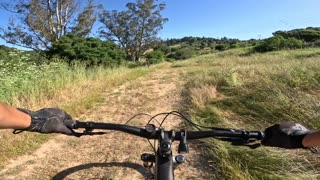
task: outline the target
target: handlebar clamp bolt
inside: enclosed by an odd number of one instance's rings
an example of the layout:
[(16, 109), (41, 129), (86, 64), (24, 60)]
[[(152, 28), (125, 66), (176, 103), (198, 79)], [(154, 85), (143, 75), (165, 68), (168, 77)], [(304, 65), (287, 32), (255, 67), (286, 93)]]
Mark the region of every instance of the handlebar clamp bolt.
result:
[(183, 163), (185, 161), (185, 157), (182, 155), (178, 155), (175, 157), (175, 161), (179, 164)]

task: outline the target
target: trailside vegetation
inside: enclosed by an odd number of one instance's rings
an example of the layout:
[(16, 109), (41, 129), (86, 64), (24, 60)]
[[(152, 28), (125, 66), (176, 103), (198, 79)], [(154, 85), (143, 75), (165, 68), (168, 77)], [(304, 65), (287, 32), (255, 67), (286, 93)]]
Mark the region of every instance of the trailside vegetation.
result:
[[(257, 130), (262, 130), (275, 123), (290, 121), (300, 123), (311, 129), (320, 129), (320, 122), (319, 104), (320, 98), (320, 65), (319, 61), (320, 53), (320, 48), (290, 51), (286, 50), (243, 56), (241, 50), (232, 50), (195, 57), (185, 61), (175, 62), (172, 66), (176, 68), (189, 68), (184, 77), (188, 80), (182, 93), (184, 100), (182, 104), (185, 112), (189, 114), (194, 122), (205, 126)], [(298, 179), (317, 179), (319, 172), (319, 162), (315, 159), (313, 154), (307, 150), (293, 150), (287, 151), (279, 148), (261, 147), (254, 149), (238, 146), (233, 146), (227, 143), (212, 139), (203, 140), (203, 154), (212, 165), (217, 179), (290, 179), (294, 177)]]

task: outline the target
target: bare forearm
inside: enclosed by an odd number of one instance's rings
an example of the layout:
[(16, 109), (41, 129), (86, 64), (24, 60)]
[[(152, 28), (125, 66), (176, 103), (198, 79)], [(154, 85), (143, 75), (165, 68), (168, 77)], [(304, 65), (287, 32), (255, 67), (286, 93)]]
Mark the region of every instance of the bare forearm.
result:
[(309, 134), (304, 137), (303, 142), (302, 142), (304, 147), (311, 147), (320, 146), (320, 131), (315, 131), (317, 132), (313, 132)]
[(27, 114), (24, 113), (20, 111), (15, 108), (9, 106), (2, 103), (0, 103), (0, 129), (23, 129), (29, 127), (31, 122), (31, 117)]

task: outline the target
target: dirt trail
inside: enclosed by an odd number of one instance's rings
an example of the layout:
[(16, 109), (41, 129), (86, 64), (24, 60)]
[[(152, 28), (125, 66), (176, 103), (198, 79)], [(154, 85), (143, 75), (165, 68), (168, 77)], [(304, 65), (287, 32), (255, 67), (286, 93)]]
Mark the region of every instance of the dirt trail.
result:
[[(146, 179), (147, 172), (140, 159), (140, 155), (145, 152), (152, 152), (148, 142), (141, 138), (118, 132), (114, 132), (106, 135), (76, 138), (60, 135), (44, 144), (36, 151), (32, 154), (22, 156), (10, 161), (0, 172), (0, 179), (122, 179)], [(79, 119), (105, 122), (124, 123), (127, 119), (136, 114), (142, 112), (152, 114), (177, 110), (179, 106), (180, 98), (180, 93), (183, 81), (179, 77), (177, 69), (168, 69), (159, 70), (147, 76), (125, 84), (110, 92), (104, 93), (105, 101), (86, 113)], [(209, 169), (205, 160), (201, 158), (195, 145), (190, 145), (190, 154), (186, 156), (186, 162), (176, 168), (175, 173), (175, 179), (213, 179), (213, 175), (209, 173)], [(178, 129), (181, 121), (172, 118), (167, 120), (164, 127), (168, 129)], [(147, 117), (134, 120), (130, 125), (139, 125), (144, 126), (148, 119)]]

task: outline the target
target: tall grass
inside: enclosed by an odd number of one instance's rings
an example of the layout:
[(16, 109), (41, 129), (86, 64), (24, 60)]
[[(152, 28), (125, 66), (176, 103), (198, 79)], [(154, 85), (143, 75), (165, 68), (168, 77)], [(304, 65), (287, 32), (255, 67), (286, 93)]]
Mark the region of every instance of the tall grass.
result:
[[(91, 108), (96, 104), (106, 99), (101, 95), (114, 87), (147, 74), (157, 67), (145, 68), (141, 67), (132, 69), (121, 67), (112, 69), (99, 67), (88, 69), (81, 65), (75, 65), (71, 67), (63, 63), (53, 63), (41, 65), (35, 65), (20, 57), (21, 58), (12, 58), (12, 61), (0, 61), (0, 101), (16, 107), (22, 107), (32, 110), (36, 110), (45, 107), (58, 107), (64, 109), (74, 117), (82, 113), (87, 109)], [(0, 133), (1, 140), (0, 147), (0, 167), (8, 160), (19, 155), (27, 153), (35, 149), (52, 136), (40, 135), (33, 133), (24, 133), (17, 135), (13, 135), (10, 131), (2, 130)]]
[[(188, 105), (188, 112), (194, 121), (203, 125), (262, 130), (272, 124), (278, 122), (290, 121), (299, 122), (312, 129), (320, 128), (320, 62), (319, 49), (310, 50), (282, 51), (263, 54), (254, 54), (246, 57), (241, 51), (229, 51), (213, 55), (206, 55), (173, 65), (176, 67), (190, 68), (185, 77), (189, 79), (185, 86), (184, 96)], [(209, 147), (206, 153), (211, 160), (218, 174), (219, 179), (306, 179), (315, 178), (320, 172), (313, 168), (318, 163), (308, 161), (311, 155), (304, 155), (305, 151), (290, 151), (264, 147), (254, 150), (243, 147), (236, 147), (229, 144), (213, 140), (206, 141)]]

